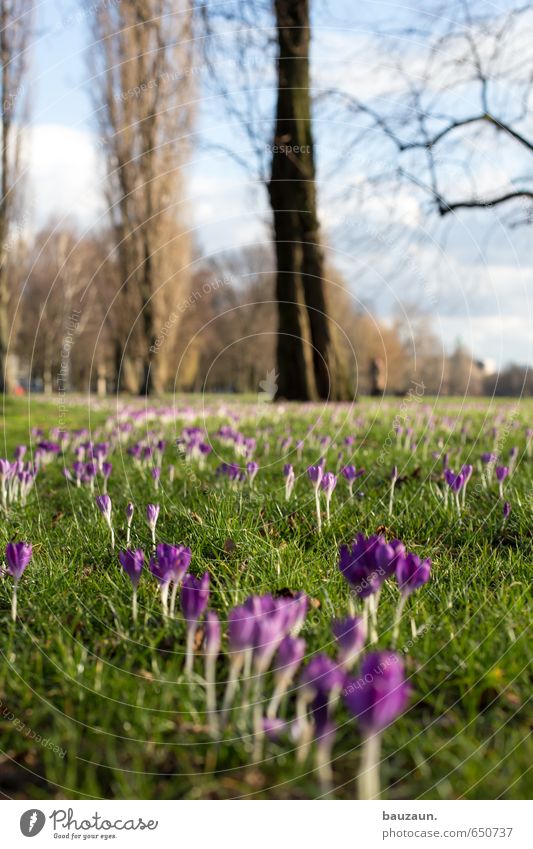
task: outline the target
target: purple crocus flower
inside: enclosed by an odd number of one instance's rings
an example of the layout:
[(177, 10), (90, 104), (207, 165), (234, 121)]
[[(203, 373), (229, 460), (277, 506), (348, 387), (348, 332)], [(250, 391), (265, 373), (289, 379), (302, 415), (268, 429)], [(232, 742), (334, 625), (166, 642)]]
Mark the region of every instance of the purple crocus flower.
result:
[(429, 581), (431, 572), (431, 559), (422, 560), (415, 554), (409, 553), (399, 559), (396, 571), (396, 575), (402, 595), (409, 595)]
[(108, 494), (105, 493), (95, 497), (95, 499), (97, 506), (104, 518), (110, 530), (111, 536), (111, 546), (114, 550), (115, 540), (115, 536), (111, 518), (112, 510), (112, 503)]
[(300, 683), (301, 691), (310, 693), (314, 696), (319, 693), (328, 694), (332, 691), (339, 691), (343, 688), (346, 678), (345, 673), (342, 667), (332, 659), (325, 654), (319, 653), (312, 658), (303, 670), (300, 676)]
[(187, 640), (185, 670), (187, 674), (191, 673), (193, 668), (194, 654), (194, 638), (198, 621), (205, 610), (207, 606), (209, 597), (209, 574), (205, 572), (201, 579), (196, 578), (193, 574), (187, 574), (183, 580), (180, 598), (182, 611), (187, 625)]
[(159, 486), (161, 474), (161, 467), (157, 466), (153, 466), (151, 470), (151, 476), (154, 482), (155, 488), (157, 490)]
[(283, 473), (285, 477), (285, 497), (286, 501), (289, 501), (291, 496), (295, 481), (295, 475), (293, 467), (291, 464), (285, 464), (284, 466)]
[(464, 481), (464, 475), (461, 473), (455, 474), (451, 469), (447, 468), (444, 472), (444, 475), (446, 482), (452, 491), (456, 494), (460, 491), (463, 485)]
[(332, 743), (334, 730), (329, 714), (338, 696), (345, 685), (346, 677), (343, 668), (325, 654), (316, 654), (301, 673), (296, 707), (300, 744), (299, 755), (302, 759), (306, 757), (313, 734), (319, 742), (324, 736), (328, 729), (331, 733), (329, 737), (329, 747)]
[(363, 619), (359, 617), (348, 617), (341, 620), (334, 620), (332, 624), (332, 630), (339, 649), (339, 661), (344, 668), (348, 670), (353, 666), (362, 650), (366, 639), (366, 626)]
[(5, 554), (7, 565), (7, 572), (13, 579), (13, 587), (11, 613), (14, 623), (17, 617), (17, 590), (20, 579), (31, 559), (32, 555), (32, 544), (24, 542), (17, 543), (11, 542), (6, 545)]
[(135, 550), (127, 549), (128, 550), (119, 552), (119, 560), (122, 567), (130, 579), (133, 588), (132, 599), (132, 618), (135, 623), (137, 620), (137, 592), (138, 586), (142, 572), (145, 558), (144, 552), (140, 549)]
[(160, 510), (160, 506), (155, 504), (148, 504), (146, 508), (146, 518), (148, 526), (151, 530), (155, 529), (157, 522)]
[(253, 645), (255, 624), (255, 617), (247, 608), (242, 605), (234, 608), (230, 613), (228, 619), (228, 636), (230, 652), (235, 655), (240, 657), (246, 650), (251, 649)]
[(337, 476), (331, 472), (326, 472), (323, 477), (321, 482), (321, 486), (325, 496), (326, 502), (326, 519), (329, 524), (330, 521), (330, 504), (333, 492), (335, 490), (337, 483)]
[(394, 721), (407, 707), (410, 691), (404, 675), (403, 661), (399, 655), (391, 652), (376, 652), (366, 656), (362, 662), (360, 676), (347, 681), (344, 691), (344, 697), (347, 708), (358, 718), (363, 736), (363, 747), (360, 771), (358, 777), (359, 798), (367, 800), (380, 798), (380, 775), (379, 771), (381, 740), (384, 729)]
[(156, 546), (155, 537), (155, 531), (157, 523), (160, 510), (160, 506), (155, 504), (149, 503), (146, 508), (146, 519), (148, 526), (151, 531), (152, 537), (152, 544), (155, 551), (155, 544)]
[(30, 543), (22, 542), (15, 543), (11, 542), (6, 545), (5, 554), (7, 565), (7, 572), (14, 580), (17, 585), (32, 557), (32, 546)]
[(340, 550), (339, 569), (345, 578), (355, 591), (358, 596), (363, 599), (380, 590), (382, 580), (386, 577), (386, 573), (380, 561), (380, 547), (386, 543), (382, 536), (371, 536), (367, 538), (360, 532), (351, 546), (343, 545)]
[[(178, 546), (161, 543), (156, 547), (156, 558), (151, 559), (150, 568), (155, 577), (160, 580), (164, 613), (174, 616), (177, 591), (190, 565), (192, 554), (191, 549), (182, 545)], [(173, 586), (169, 610), (167, 605), (168, 597), (168, 589), (171, 582)]]
[(321, 464), (314, 466), (309, 466), (307, 470), (308, 478), (313, 484), (317, 491), (322, 481), (323, 475), (323, 468)]
[(254, 481), (257, 474), (259, 470), (259, 464), (254, 461), (249, 461), (246, 466), (246, 471), (251, 485), (253, 486)]
[(109, 525), (111, 521), (112, 504), (109, 494), (101, 494), (103, 495), (96, 496), (95, 499), (98, 508), (106, 520)]
[(511, 511), (511, 504), (507, 501), (506, 501), (503, 506), (503, 515), (505, 521), (509, 516)]
[(375, 652), (367, 655), (362, 662), (360, 676), (346, 682), (344, 697), (347, 708), (358, 718), (360, 725), (365, 736), (378, 734), (396, 719), (406, 708), (409, 697), (409, 687), (405, 680), (403, 662), (399, 654), (391, 652)]
[(351, 498), (353, 495), (353, 489), (354, 483), (356, 479), (364, 474), (364, 469), (357, 470), (354, 465), (346, 465), (341, 469), (341, 473), (347, 482), (348, 484), (350, 496)]
[(220, 650), (221, 640), (221, 628), (219, 619), (217, 615), (214, 611), (208, 610), (205, 617), (205, 653), (206, 707), (209, 726), (211, 736), (215, 739), (218, 737), (219, 728), (216, 703), (216, 661)]
[(500, 498), (504, 499), (503, 498), (503, 484), (505, 480), (509, 474), (509, 468), (505, 466), (495, 466), (495, 473), (499, 486), (499, 490)]
[(119, 560), (122, 567), (130, 579), (130, 580), (135, 590), (139, 583), (144, 563), (145, 556), (142, 549), (133, 550), (129, 549), (124, 551), (119, 551)]
[(191, 574), (186, 575), (183, 580), (180, 598), (181, 606), (184, 617), (188, 624), (196, 624), (207, 606), (209, 595), (209, 575), (206, 571), (200, 580)]
[(108, 462), (103, 462), (102, 467), (102, 474), (104, 481), (104, 494), (107, 490), (107, 484), (113, 468), (112, 464)]
[(307, 470), (308, 478), (312, 482), (315, 492), (315, 502), (317, 518), (317, 523), (319, 534), (321, 530), (321, 519), (320, 500), (319, 493), (320, 487), (324, 473), (322, 459), (319, 464), (315, 466), (309, 466)]

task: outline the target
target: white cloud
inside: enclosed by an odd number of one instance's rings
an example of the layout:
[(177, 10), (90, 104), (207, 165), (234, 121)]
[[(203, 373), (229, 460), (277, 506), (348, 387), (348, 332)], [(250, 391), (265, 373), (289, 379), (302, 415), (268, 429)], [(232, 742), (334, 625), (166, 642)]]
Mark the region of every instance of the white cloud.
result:
[(35, 226), (39, 227), (51, 217), (66, 217), (83, 226), (92, 224), (103, 211), (99, 178), (98, 156), (93, 135), (87, 131), (57, 124), (39, 124), (28, 129), (24, 135), (25, 159), (32, 203), (35, 210)]

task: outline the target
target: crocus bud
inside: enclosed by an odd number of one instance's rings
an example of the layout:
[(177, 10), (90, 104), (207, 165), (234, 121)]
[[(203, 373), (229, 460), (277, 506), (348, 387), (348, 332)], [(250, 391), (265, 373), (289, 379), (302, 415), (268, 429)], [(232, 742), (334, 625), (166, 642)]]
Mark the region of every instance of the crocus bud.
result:
[(255, 615), (242, 605), (232, 609), (228, 617), (228, 636), (230, 651), (235, 654), (239, 654), (252, 647), (253, 643), (255, 626)]
[(200, 618), (207, 606), (209, 595), (209, 574), (205, 572), (200, 580), (193, 575), (189, 574), (185, 576), (182, 586), (180, 600), (182, 611), (188, 625), (195, 624)]
[(143, 568), (145, 555), (141, 549), (133, 550), (119, 551), (119, 560), (122, 567), (128, 576), (135, 590), (137, 588)]
[(252, 461), (246, 464), (246, 471), (251, 484), (254, 480), (259, 470), (259, 466), (257, 462)]
[(155, 530), (160, 510), (160, 506), (153, 504), (148, 504), (146, 508), (146, 521), (151, 531)]
[(132, 525), (131, 524), (134, 513), (134, 504), (130, 502), (127, 504), (126, 511), (126, 518), (128, 526)]
[(429, 581), (431, 570), (431, 559), (421, 560), (416, 554), (409, 553), (404, 557), (400, 558), (397, 566), (396, 575), (402, 595), (407, 596)]
[(314, 466), (309, 466), (307, 470), (308, 478), (313, 484), (316, 490), (318, 489), (321, 483), (323, 476), (323, 468), (321, 464)]
[(112, 505), (109, 495), (105, 494), (94, 497), (98, 508), (104, 517), (108, 525), (112, 524), (111, 523), (111, 519)]
[(191, 561), (192, 553), (190, 548), (182, 545), (178, 546), (162, 543), (157, 545), (156, 552), (158, 561), (163, 569), (168, 572), (171, 580), (176, 583), (180, 583), (188, 570)]
[(331, 498), (333, 492), (337, 484), (337, 477), (333, 472), (328, 472), (323, 475), (321, 482), (321, 486), (327, 498)]
[(9, 542), (6, 547), (5, 553), (7, 564), (7, 571), (17, 584), (20, 579), (31, 559), (32, 555), (32, 545), (25, 542), (17, 542), (19, 543)]

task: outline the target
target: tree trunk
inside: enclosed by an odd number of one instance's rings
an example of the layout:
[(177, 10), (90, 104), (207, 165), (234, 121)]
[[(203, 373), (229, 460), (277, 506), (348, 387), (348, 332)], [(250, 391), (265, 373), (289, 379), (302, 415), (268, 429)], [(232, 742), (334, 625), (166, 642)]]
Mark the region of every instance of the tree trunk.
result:
[[(279, 47), (278, 68), (278, 92), (275, 134), (269, 195), (273, 212), (277, 262), (278, 335), (277, 351), (279, 379), (278, 396), (301, 400), (311, 398), (316, 391), (321, 399), (334, 396), (333, 351), (324, 289), (323, 262), (316, 206), (315, 172), (309, 87), (309, 49), (310, 35), (309, 0), (275, 0)], [(306, 306), (312, 346), (312, 375), (306, 365), (302, 298)]]

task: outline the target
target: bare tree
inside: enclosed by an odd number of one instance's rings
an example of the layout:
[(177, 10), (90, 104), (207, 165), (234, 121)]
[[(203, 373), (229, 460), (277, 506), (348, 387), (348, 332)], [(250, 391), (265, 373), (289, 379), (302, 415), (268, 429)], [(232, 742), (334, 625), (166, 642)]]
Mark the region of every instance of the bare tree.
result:
[[(189, 254), (189, 243), (180, 226), (183, 216), (183, 183), (181, 172), (187, 153), (187, 136), (191, 123), (190, 93), (191, 89), (192, 11), (188, 0), (176, 3), (169, 0), (138, 0), (134, 3), (93, 4), (92, 15), (94, 41), (91, 51), (96, 80), (95, 99), (107, 166), (106, 198), (111, 217), (122, 284), (114, 309), (117, 373), (125, 376), (128, 389), (139, 388), (144, 395), (164, 388), (171, 345), (153, 357), (159, 325), (170, 303), (175, 301), (184, 277)], [(136, 375), (136, 359), (141, 363), (140, 375)]]
[[(236, 1), (227, 5), (207, 4), (202, 7), (208, 35), (208, 56), (231, 118), (236, 119), (244, 130), (250, 152), (254, 155), (257, 178), (265, 183), (271, 208), (276, 258), (276, 295), (278, 310), (277, 369), (279, 373), (279, 397), (304, 400), (317, 396), (322, 398), (335, 397), (337, 392), (335, 356), (327, 304), (323, 252), (321, 244), (317, 210), (309, 64), (309, 53), (311, 26), (309, 0), (277, 0), (243, 3)], [(217, 52), (218, 23), (232, 23), (236, 33), (232, 45), (242, 84), (237, 93), (220, 82), (220, 55), (228, 52), (227, 28)], [(261, 110), (264, 76), (253, 77), (250, 71), (257, 70), (257, 53), (272, 60), (277, 73), (272, 83), (278, 99), (273, 122), (270, 102)], [(249, 160), (232, 151), (232, 155), (249, 169)]]
[(514, 0), (502, 7), (471, 0), (457, 0), (444, 6), (439, 0), (426, 9), (427, 14), (407, 26), (377, 33), (373, 43), (375, 52), (383, 66), (386, 54), (390, 83), (369, 97), (360, 97), (343, 84), (323, 92), (322, 101), (340, 104), (352, 117), (352, 144), (373, 145), (381, 167), (374, 175), (373, 190), (379, 182), (399, 180), (419, 190), (441, 217), (465, 209), (510, 208), (509, 224), (530, 223), (533, 217), (533, 125), (531, 119), (531, 98), (533, 94), (533, 55), (530, 48), (533, 35), (533, 4)]
[(28, 52), (33, 26), (33, 0), (0, 0), (0, 41), (1, 171), (0, 204), (0, 392), (11, 392), (15, 384), (15, 377), (9, 347), (12, 325), (11, 309), (12, 295), (9, 279), (12, 250), (24, 228), (24, 219), (21, 206), (22, 198), (21, 194), (22, 176), (20, 156), (21, 152), (21, 125), (27, 106), (27, 93), (26, 82), (28, 67)]

